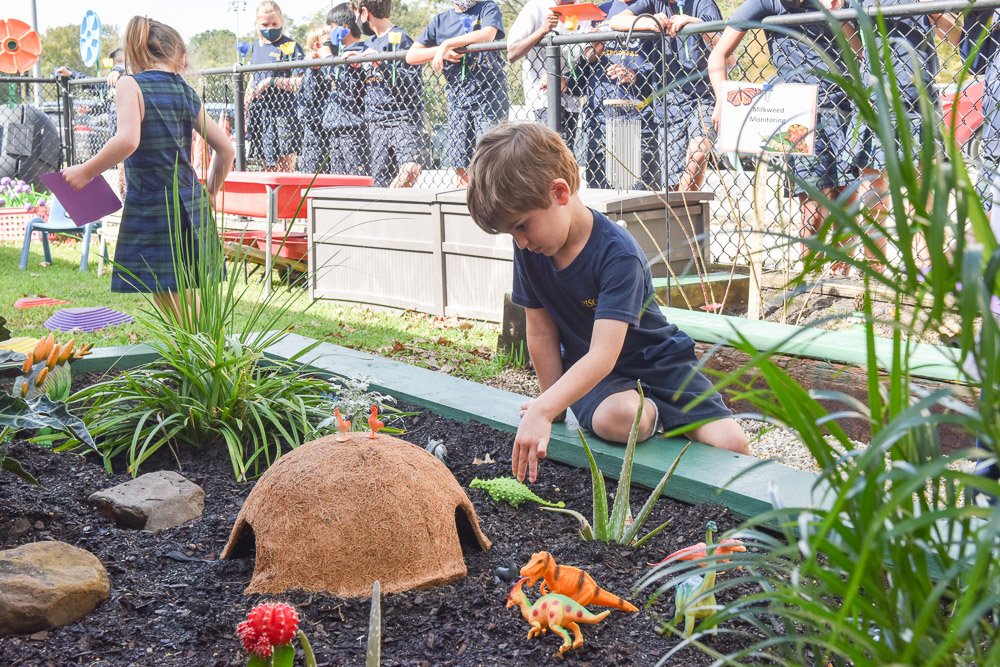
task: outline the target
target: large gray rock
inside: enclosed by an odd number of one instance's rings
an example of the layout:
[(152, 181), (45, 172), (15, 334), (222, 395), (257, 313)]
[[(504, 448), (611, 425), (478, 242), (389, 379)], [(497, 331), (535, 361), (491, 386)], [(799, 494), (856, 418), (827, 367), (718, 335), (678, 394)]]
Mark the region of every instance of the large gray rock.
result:
[(92, 494), (87, 500), (124, 527), (156, 531), (180, 525), (203, 515), (205, 494), (201, 487), (173, 471), (159, 471), (146, 474), (114, 487)]
[(27, 544), (13, 549), (0, 551), (0, 635), (32, 633), (73, 623), (81, 619), (109, 596), (110, 587), (108, 574), (99, 560), (88, 551), (60, 542), (47, 541)]

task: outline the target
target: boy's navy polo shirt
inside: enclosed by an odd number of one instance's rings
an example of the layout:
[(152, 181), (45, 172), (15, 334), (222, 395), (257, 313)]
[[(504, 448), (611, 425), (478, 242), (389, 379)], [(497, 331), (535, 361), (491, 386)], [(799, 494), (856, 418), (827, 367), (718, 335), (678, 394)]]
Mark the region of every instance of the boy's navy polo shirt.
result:
[[(252, 40), (249, 56), (250, 63), (255, 65), (302, 60), (305, 55), (302, 47), (289, 37), (282, 35), (277, 42), (261, 44), (259, 39)], [(284, 70), (282, 71), (261, 71), (253, 72), (251, 76), (252, 87), (256, 87), (260, 82), (268, 78), (284, 78), (301, 72), (297, 70)], [(270, 91), (274, 92), (287, 92), (285, 91)]]
[(658, 363), (668, 363), (673, 356), (694, 346), (694, 342), (674, 325), (668, 323), (655, 302), (650, 269), (642, 250), (631, 235), (602, 214), (591, 210), (593, 221), (591, 235), (577, 257), (565, 269), (557, 270), (549, 257), (514, 246), (513, 302), (528, 308), (542, 308), (551, 316), (558, 328), (566, 366), (573, 364), (589, 351), (595, 319), (621, 320), (629, 324), (621, 352), (615, 366), (616, 371), (632, 377), (646, 377)]
[[(712, 98), (712, 90), (708, 76), (707, 60), (710, 49), (702, 34), (669, 36), (664, 39), (665, 79), (661, 85), (670, 89), (665, 94), (665, 100)], [(608, 15), (613, 16), (626, 9), (636, 16), (643, 14), (664, 14), (669, 17), (679, 14), (686, 14), (700, 18), (704, 22), (723, 20), (720, 9), (714, 0), (635, 0), (629, 4), (621, 0), (616, 0)], [(660, 51), (659, 40), (645, 40), (642, 51)], [(654, 55), (652, 63), (658, 74), (661, 66), (659, 58)]]
[[(366, 75), (362, 67), (353, 67), (349, 65), (334, 65), (327, 68), (326, 76), (330, 79), (330, 93), (323, 112), (323, 125), (326, 129), (335, 130), (352, 129), (364, 124), (365, 99), (366, 88), (365, 83)], [(356, 42), (342, 48), (340, 55), (363, 52), (365, 47), (363, 42)]]
[[(971, 72), (975, 74), (983, 74), (990, 60), (1000, 48), (1000, 31), (998, 27), (997, 19), (993, 18), (994, 10), (972, 10), (967, 13), (963, 20), (960, 53), (963, 60), (973, 53), (983, 32), (988, 32), (981, 45), (972, 64)], [(993, 28), (990, 32), (991, 20)]]
[[(422, 67), (409, 65), (403, 60), (361, 64), (366, 76), (365, 120), (369, 122), (384, 123), (390, 121), (418, 122), (424, 109)], [(412, 39), (400, 26), (394, 26), (382, 36), (373, 36), (364, 43), (365, 49), (386, 53), (398, 53), (406, 51), (413, 43)], [(400, 33), (400, 43), (394, 46), (388, 41), (392, 33)], [(395, 67), (395, 84), (393, 80), (393, 71)]]
[[(610, 64), (621, 65), (633, 71), (636, 76), (635, 83), (623, 84), (605, 77), (601, 93), (605, 99), (644, 99), (656, 92), (659, 87), (661, 65), (660, 46), (658, 40), (634, 38), (630, 40), (614, 40), (605, 43), (603, 52), (604, 68)], [(599, 5), (605, 11), (608, 19), (632, 6), (620, 0)]]
[[(813, 45), (781, 32), (773, 30), (765, 30), (772, 61), (778, 73), (773, 82), (801, 83), (818, 85), (818, 106), (823, 107), (840, 107), (848, 111), (851, 106), (843, 90), (831, 81), (816, 74), (813, 70), (825, 71), (828, 67), (816, 49), (820, 49), (840, 68), (842, 59), (839, 47), (825, 19), (817, 23), (789, 26), (785, 26), (813, 41)], [(746, 0), (732, 15), (729, 25), (737, 29), (739, 22), (758, 23), (769, 16), (799, 14), (817, 11), (817, 7), (805, 1), (799, 8), (788, 6), (780, 0)], [(757, 26), (752, 26), (745, 29), (752, 29)]]
[[(475, 106), (481, 103), (487, 103), (496, 97), (495, 89), (499, 81), (505, 78), (504, 61), (497, 50), (464, 55), (464, 75), (462, 61), (454, 63), (446, 61), (442, 72), (451, 88), (461, 92), (454, 101), (466, 102), (468, 106)], [(464, 12), (457, 12), (453, 7), (434, 16), (423, 33), (417, 41), (425, 46), (438, 46), (448, 39), (465, 35), (478, 30), (491, 27), (497, 29), (496, 40), (505, 38), (500, 7), (492, 0), (481, 0)]]
[[(932, 101), (937, 101), (937, 90), (933, 82), (941, 68), (934, 41), (934, 28), (927, 14), (909, 16), (884, 17), (887, 41), (898, 88), (902, 92), (904, 100), (912, 110), (919, 106), (919, 92), (916, 82), (915, 72), (920, 71), (922, 81)], [(864, 9), (912, 4), (920, 0), (861, 0), (860, 4)], [(876, 43), (876, 47), (880, 55), (886, 45), (882, 39), (881, 30), (877, 19), (873, 16)], [(864, 64), (867, 66), (867, 50)]]

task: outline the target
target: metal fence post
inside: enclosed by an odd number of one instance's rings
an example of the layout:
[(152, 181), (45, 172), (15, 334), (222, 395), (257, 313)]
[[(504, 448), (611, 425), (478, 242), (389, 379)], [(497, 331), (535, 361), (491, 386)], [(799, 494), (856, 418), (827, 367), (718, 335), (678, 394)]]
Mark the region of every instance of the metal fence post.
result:
[(562, 79), (561, 50), (559, 46), (551, 44), (545, 47), (545, 58), (547, 77), (547, 121), (550, 128), (561, 133), (562, 129), (562, 111), (561, 96)]
[(60, 119), (61, 129), (61, 134), (63, 138), (62, 147), (62, 155), (63, 165), (68, 167), (75, 164), (75, 151), (73, 125), (73, 117), (74, 113), (72, 96), (67, 78), (59, 78), (55, 81), (58, 87), (61, 107)]
[(235, 151), (235, 169), (243, 172), (246, 168), (245, 133), (246, 123), (244, 100), (245, 91), (242, 74), (234, 68), (233, 74), (234, 94), (234, 122), (233, 135)]

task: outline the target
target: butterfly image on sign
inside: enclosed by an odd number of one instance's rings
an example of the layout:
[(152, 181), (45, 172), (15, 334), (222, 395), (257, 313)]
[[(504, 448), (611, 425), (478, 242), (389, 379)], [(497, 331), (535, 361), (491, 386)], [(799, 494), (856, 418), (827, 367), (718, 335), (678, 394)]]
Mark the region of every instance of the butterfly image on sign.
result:
[(817, 98), (817, 86), (804, 84), (777, 84), (765, 86), (726, 80), (723, 85), (724, 102), (722, 106), (717, 148), (722, 152), (758, 155), (769, 153), (780, 155), (812, 155), (814, 150)]
[(763, 92), (761, 88), (742, 88), (729, 91), (726, 96), (728, 102), (735, 106), (741, 106), (750, 104), (755, 98)]

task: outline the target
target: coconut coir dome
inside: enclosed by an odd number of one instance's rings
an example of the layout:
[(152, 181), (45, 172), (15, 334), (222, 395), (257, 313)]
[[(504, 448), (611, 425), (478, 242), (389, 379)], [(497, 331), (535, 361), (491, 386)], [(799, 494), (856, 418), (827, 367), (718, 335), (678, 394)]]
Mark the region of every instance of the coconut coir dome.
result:
[(332, 435), (302, 445), (286, 454), (259, 479), (241, 509), (221, 558), (247, 556), (254, 542), (256, 554), (255, 570), (246, 593), (281, 593), (290, 589), (327, 592), (340, 597), (368, 597), (375, 579), (380, 581), (383, 592), (398, 592), (444, 584), (466, 576), (461, 542), (489, 549), (490, 541), (481, 531), (473, 505), (449, 469), (432, 454), (403, 440), (380, 434), (373, 440), (363, 433), (349, 433), (347, 442), (340, 442)]

